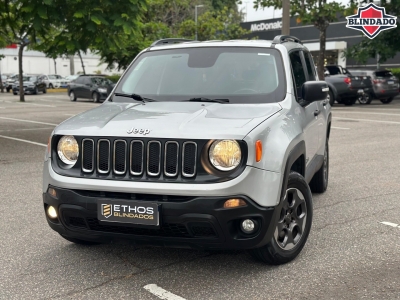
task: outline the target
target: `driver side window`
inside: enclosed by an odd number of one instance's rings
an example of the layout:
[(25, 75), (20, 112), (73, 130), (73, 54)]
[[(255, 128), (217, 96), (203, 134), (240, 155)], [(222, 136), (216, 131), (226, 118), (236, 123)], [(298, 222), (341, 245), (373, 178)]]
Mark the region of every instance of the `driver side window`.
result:
[(297, 98), (301, 100), (301, 90), (302, 86), (306, 81), (306, 75), (303, 66), (300, 54), (300, 51), (296, 51), (291, 53), (289, 55), (292, 67), (293, 77), (295, 82), (295, 86), (297, 93)]

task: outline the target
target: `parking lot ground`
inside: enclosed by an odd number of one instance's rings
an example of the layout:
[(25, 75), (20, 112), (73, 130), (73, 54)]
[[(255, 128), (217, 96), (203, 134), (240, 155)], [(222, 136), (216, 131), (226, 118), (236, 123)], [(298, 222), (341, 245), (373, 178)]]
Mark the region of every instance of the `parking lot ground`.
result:
[(369, 106), (355, 105), (351, 107), (336, 105), (333, 109), (333, 120), (330, 141), (330, 178), (327, 192), (320, 195), (314, 194), (314, 219), (309, 239), (303, 251), (295, 261), (278, 267), (265, 265), (253, 260), (245, 251), (204, 251), (121, 245), (79, 246), (67, 242), (50, 229), (45, 220), (41, 198), (42, 162), (47, 141), (55, 125), (74, 115), (97, 106), (89, 101), (70, 102), (65, 94), (27, 96), (27, 103), (18, 103), (17, 96), (0, 94), (0, 189), (2, 197), (0, 204), (0, 291), (0, 299), (213, 299), (400, 299), (400, 171), (400, 98), (385, 106), (376, 100)]

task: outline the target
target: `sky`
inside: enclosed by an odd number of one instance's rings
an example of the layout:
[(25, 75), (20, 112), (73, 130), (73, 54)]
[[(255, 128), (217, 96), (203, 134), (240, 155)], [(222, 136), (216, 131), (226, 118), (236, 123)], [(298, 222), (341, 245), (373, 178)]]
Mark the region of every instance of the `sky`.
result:
[[(241, 8), (245, 14), (246, 10), (247, 7), (248, 10), (247, 21), (266, 20), (264, 19), (278, 18), (282, 16), (282, 11), (280, 10), (275, 10), (272, 8), (265, 8), (264, 10), (260, 9), (256, 11), (253, 7), (254, 6), (253, 1), (249, 0), (242, 0), (242, 4), (238, 6), (240, 10)], [(349, 0), (337, 0), (339, 1), (328, 0), (328, 2), (339, 2), (345, 4), (349, 3)], [(246, 18), (245, 16), (245, 20), (246, 22)]]

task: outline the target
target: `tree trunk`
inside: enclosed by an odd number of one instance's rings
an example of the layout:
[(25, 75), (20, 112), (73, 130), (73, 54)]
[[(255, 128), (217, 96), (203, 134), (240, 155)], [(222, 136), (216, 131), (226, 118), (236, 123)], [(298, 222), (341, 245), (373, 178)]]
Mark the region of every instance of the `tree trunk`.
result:
[(324, 70), (325, 58), (326, 38), (326, 34), (327, 26), (322, 26), (319, 28), (320, 32), (320, 48), (317, 65), (318, 74), (319, 80), (324, 80)]
[(73, 55), (69, 57), (70, 61), (70, 75), (74, 75), (75, 74), (74, 61), (74, 55)]
[(19, 72), (19, 86), (20, 102), (25, 102), (23, 84), (23, 60), (22, 62), (23, 56), (23, 50), (25, 46), (26, 45), (22, 42), (20, 45), (18, 52), (18, 56)]
[(57, 75), (57, 65), (56, 67), (57, 63), (56, 65), (56, 59), (53, 59), (54, 61), (55, 74)]
[(80, 51), (78, 51), (78, 54), (80, 58), (83, 71), (84, 75), (86, 75), (85, 69), (82, 57)]

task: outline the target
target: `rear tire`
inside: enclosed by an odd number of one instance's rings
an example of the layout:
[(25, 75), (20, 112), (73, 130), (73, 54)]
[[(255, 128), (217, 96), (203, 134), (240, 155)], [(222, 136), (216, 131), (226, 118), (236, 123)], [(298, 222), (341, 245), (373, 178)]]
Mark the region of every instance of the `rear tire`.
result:
[(328, 97), (327, 99), (331, 106), (333, 106), (335, 101), (333, 94), (331, 90), (330, 89), (328, 93)]
[(370, 94), (368, 93), (366, 93), (362, 95), (358, 98), (359, 103), (364, 105), (369, 104), (372, 102), (372, 98)]
[(75, 93), (72, 91), (70, 91), (69, 95), (70, 101), (76, 101), (77, 99)]
[(279, 206), (281, 209), (280, 215), (278, 220), (274, 220), (276, 224), (270, 224), (275, 227), (274, 234), (269, 243), (262, 247), (249, 250), (251, 255), (256, 259), (268, 264), (277, 265), (287, 263), (296, 258), (303, 248), (307, 240), (311, 228), (313, 207), (312, 200), (312, 195), (309, 187), (303, 176), (296, 172), (290, 172), (287, 187), (284, 198)]
[(53, 89), (54, 88), (52, 83), (49, 84), (49, 89)]
[(391, 98), (380, 99), (380, 101), (384, 104), (388, 104), (392, 102), (393, 98), (394, 97), (389, 97)]
[(18, 93), (14, 92), (13, 91), (13, 95), (18, 95)]
[(317, 193), (324, 193), (326, 190), (328, 186), (329, 178), (329, 148), (328, 141), (327, 139), (324, 154), (324, 159), (323, 163), (321, 167), (314, 175), (309, 185), (312, 192)]
[(46, 86), (45, 88), (44, 86), (43, 93), (44, 94), (48, 93), (47, 92)]
[(65, 236), (61, 234), (59, 235), (68, 241), (77, 244), (81, 245), (90, 246), (98, 245), (101, 243), (99, 243), (88, 241), (83, 240), (69, 237)]

